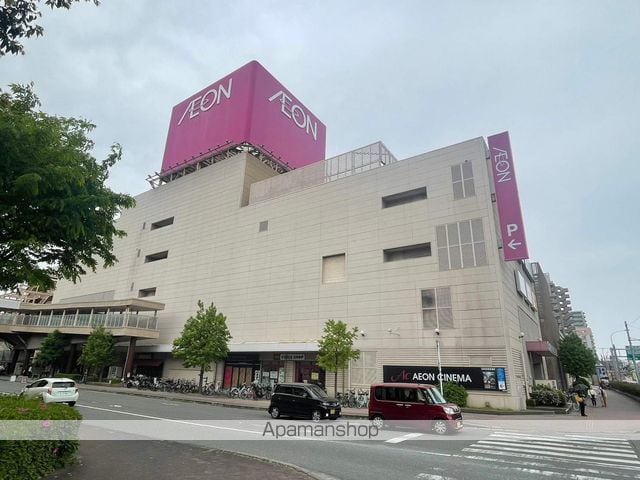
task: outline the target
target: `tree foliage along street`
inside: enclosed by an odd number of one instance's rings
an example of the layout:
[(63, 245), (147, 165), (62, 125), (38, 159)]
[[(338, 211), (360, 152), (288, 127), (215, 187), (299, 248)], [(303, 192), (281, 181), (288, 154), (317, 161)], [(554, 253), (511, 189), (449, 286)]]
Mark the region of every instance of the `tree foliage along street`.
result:
[(93, 330), (88, 339), (78, 360), (78, 364), (89, 366), (98, 369), (99, 373), (99, 381), (102, 382), (104, 367), (110, 364), (115, 358), (115, 340), (111, 332), (107, 330), (101, 325)]
[[(39, 25), (34, 22), (42, 15), (39, 9), (40, 0), (6, 0), (0, 7), (0, 56), (7, 54), (24, 54), (24, 47), (18, 40), (35, 36), (42, 36), (44, 29)], [(51, 8), (61, 8), (70, 9), (72, 4), (81, 0), (45, 0), (44, 3)], [(95, 5), (99, 5), (99, 0), (85, 0), (92, 1)]]
[(197, 314), (188, 319), (185, 325), (180, 337), (174, 340), (172, 352), (175, 357), (182, 360), (183, 366), (187, 368), (200, 367), (199, 380), (199, 390), (201, 393), (204, 373), (211, 370), (211, 362), (217, 363), (225, 359), (229, 353), (228, 342), (232, 338), (226, 324), (226, 317), (216, 309), (213, 303), (205, 309), (203, 301), (199, 300)]
[(50, 372), (50, 376), (54, 376), (56, 371), (63, 356), (65, 349), (70, 343), (69, 339), (57, 329), (47, 335), (41, 346), (38, 354), (34, 362), (35, 365), (46, 368)]
[(87, 267), (95, 271), (98, 259), (102, 259), (106, 268), (117, 261), (112, 252), (114, 238), (126, 235), (113, 224), (121, 209), (132, 207), (136, 203), (130, 196), (113, 192), (105, 185), (110, 169), (121, 157), (121, 146), (114, 144), (107, 158), (99, 162), (89, 154), (94, 143), (86, 137), (95, 126), (85, 120), (52, 116), (36, 110), (40, 103), (31, 86), (13, 85), (10, 93), (0, 91), (0, 290), (14, 288), (16, 284), (23, 283), (48, 289), (54, 286), (57, 279), (63, 278), (76, 282)]
[(563, 338), (559, 343), (558, 354), (560, 362), (568, 374), (576, 378), (581, 377), (590, 378), (595, 371), (595, 367), (597, 362), (597, 358), (594, 352), (587, 348), (579, 337), (575, 333), (571, 333)]
[(353, 348), (354, 341), (357, 337), (358, 327), (348, 328), (345, 322), (329, 319), (325, 324), (323, 336), (319, 341), (318, 364), (327, 371), (334, 373), (334, 394), (337, 393), (337, 372), (347, 367), (350, 360), (354, 360), (358, 359), (360, 354), (359, 350)]

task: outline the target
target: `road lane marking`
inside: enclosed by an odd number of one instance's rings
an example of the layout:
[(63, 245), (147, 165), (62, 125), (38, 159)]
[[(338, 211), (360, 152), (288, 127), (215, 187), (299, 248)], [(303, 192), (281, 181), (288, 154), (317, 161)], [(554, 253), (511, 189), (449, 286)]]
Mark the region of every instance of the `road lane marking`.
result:
[(229, 427), (224, 427), (205, 424), (189, 421), (171, 419), (128, 412), (123, 411), (83, 405), (75, 405), (78, 407), (104, 411), (143, 418), (181, 424), (215, 429), (226, 430), (254, 434), (262, 436), (264, 432), (259, 432), (251, 430), (238, 429)]
[(617, 452), (620, 451), (625, 451), (633, 453), (636, 451), (628, 444), (615, 444), (617, 445), (606, 443), (598, 444), (586, 442), (581, 442), (571, 439), (567, 441), (535, 436), (525, 437), (515, 437), (499, 433), (490, 435), (490, 439), (500, 439), (504, 441), (519, 443), (517, 442), (525, 443), (528, 445), (561, 445), (587, 450), (600, 450)]
[[(595, 451), (591, 450), (582, 450), (578, 448), (564, 448), (556, 446), (550, 446), (529, 444), (525, 442), (510, 442), (494, 440), (481, 440), (475, 443), (485, 445), (493, 445), (501, 447), (518, 448), (522, 448), (529, 451), (535, 450), (545, 454), (548, 451), (561, 453), (562, 452), (568, 452), (574, 455), (586, 455), (593, 459)], [(602, 452), (607, 455), (603, 458), (614, 459), (610, 457), (628, 458), (638, 460), (637, 454), (633, 453)]]
[[(493, 455), (503, 457), (514, 457), (519, 460), (525, 458), (535, 460), (551, 460), (568, 464), (574, 466), (577, 464), (584, 464), (592, 466), (611, 468), (615, 468), (619, 470), (628, 470), (634, 472), (638, 470), (638, 466), (615, 465), (608, 463), (604, 463), (597, 461), (591, 461), (578, 459), (564, 458), (552, 458), (518, 452), (499, 451), (480, 448), (469, 447), (462, 450), (465, 452), (477, 453)], [(466, 454), (461, 455), (466, 458)]]
[[(623, 439), (613, 439), (609, 438), (605, 439), (600, 439), (597, 437), (583, 437), (576, 435), (559, 436), (538, 434), (530, 434), (515, 432), (501, 431), (503, 432), (496, 432), (496, 435), (505, 435), (514, 437), (533, 438), (553, 439), (563, 441), (574, 441), (573, 438), (578, 437), (583, 442), (598, 443), (602, 443), (606, 444), (610, 443), (615, 445), (617, 444), (628, 445), (628, 441)], [(570, 439), (566, 437), (572, 437)]]
[(385, 441), (385, 443), (393, 443), (391, 444), (399, 443), (416, 438), (420, 437), (424, 434), (420, 433), (410, 433), (412, 434), (408, 434), (393, 438)]
[(415, 476), (416, 479), (437, 480), (456, 480), (454, 477), (437, 475), (435, 474), (421, 473)]
[(605, 475), (608, 477), (621, 477), (628, 478), (628, 477), (608, 471), (592, 469), (593, 468), (577, 468), (574, 466), (567, 466), (536, 462), (525, 462), (518, 458), (513, 460), (513, 461), (505, 459), (489, 457), (481, 455), (465, 455), (464, 458), (508, 465), (516, 465), (519, 467), (553, 468), (565, 472), (577, 472), (580, 474), (599, 475), (595, 478), (603, 479)]

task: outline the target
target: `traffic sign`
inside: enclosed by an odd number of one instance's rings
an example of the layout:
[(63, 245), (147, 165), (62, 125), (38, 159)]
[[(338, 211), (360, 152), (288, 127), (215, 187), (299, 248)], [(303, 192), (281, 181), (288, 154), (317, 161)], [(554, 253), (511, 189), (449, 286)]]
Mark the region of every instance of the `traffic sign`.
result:
[[(634, 357), (636, 361), (640, 361), (640, 346), (634, 344), (633, 349), (633, 357)], [(633, 360), (630, 347), (626, 346), (625, 348), (628, 361), (629, 360)]]

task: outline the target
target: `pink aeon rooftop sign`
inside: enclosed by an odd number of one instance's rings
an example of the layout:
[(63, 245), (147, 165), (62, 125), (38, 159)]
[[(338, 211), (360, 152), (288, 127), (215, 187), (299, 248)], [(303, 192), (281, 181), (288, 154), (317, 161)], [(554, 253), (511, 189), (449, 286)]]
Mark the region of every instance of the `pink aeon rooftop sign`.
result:
[(529, 258), (519, 197), (508, 131), (488, 137), (488, 142), (498, 211), (502, 237), (503, 251), (505, 261), (519, 260)]
[(256, 61), (252, 61), (230, 74), (188, 98), (173, 108), (166, 143), (161, 172), (166, 172), (188, 164), (213, 152), (222, 150), (226, 147), (247, 142), (269, 153), (283, 164), (293, 168), (297, 168), (325, 159), (326, 126), (263, 67)]

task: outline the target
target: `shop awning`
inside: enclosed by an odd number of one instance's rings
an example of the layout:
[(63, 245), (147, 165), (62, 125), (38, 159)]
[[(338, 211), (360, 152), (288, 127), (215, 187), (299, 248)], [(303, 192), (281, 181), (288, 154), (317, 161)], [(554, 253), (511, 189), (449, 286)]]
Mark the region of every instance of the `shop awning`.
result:
[(536, 353), (542, 356), (557, 356), (557, 351), (556, 347), (549, 342), (542, 340), (536, 341), (526, 341), (527, 352), (532, 353)]

